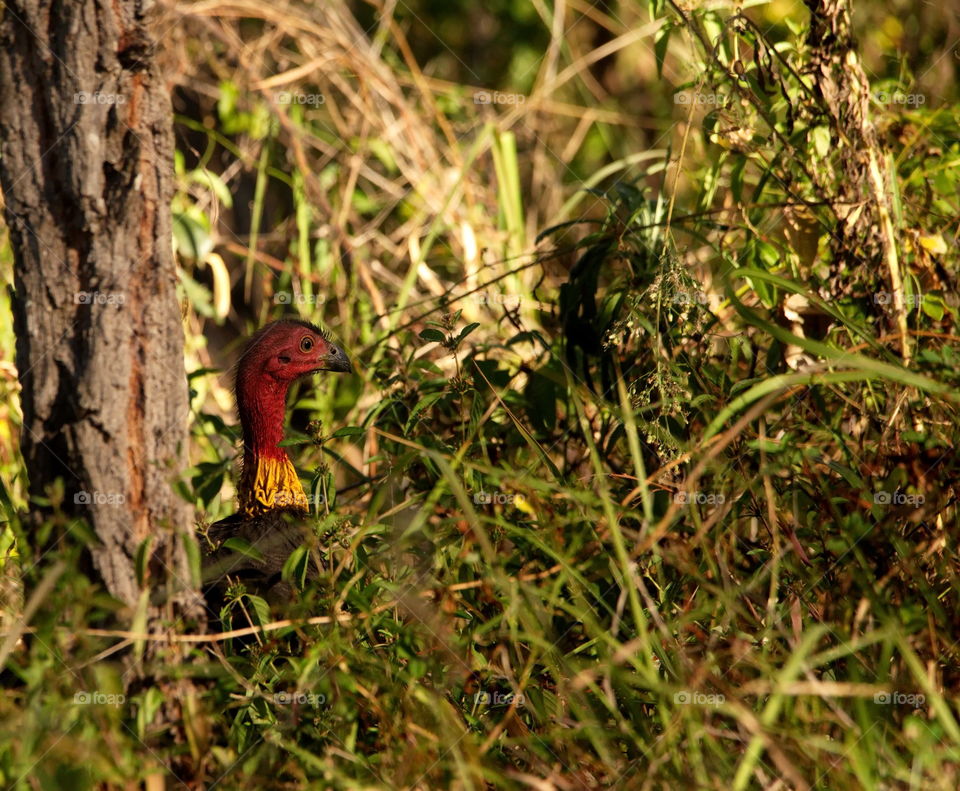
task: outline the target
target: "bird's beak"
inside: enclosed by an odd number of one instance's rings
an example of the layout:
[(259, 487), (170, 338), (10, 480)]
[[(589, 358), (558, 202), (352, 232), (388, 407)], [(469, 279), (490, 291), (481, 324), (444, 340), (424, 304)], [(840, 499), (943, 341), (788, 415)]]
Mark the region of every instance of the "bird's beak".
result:
[(319, 366), (318, 370), (323, 370), (335, 372), (352, 373), (353, 369), (350, 361), (342, 348), (333, 344), (329, 344), (329, 349), (327, 353), (319, 357)]

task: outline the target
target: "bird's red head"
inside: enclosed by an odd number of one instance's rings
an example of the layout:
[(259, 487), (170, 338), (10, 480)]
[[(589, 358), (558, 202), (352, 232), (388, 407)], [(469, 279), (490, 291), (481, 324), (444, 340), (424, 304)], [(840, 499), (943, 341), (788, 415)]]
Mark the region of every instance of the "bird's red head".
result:
[(342, 372), (351, 372), (352, 368), (347, 356), (341, 348), (331, 342), (324, 332), (314, 325), (299, 320), (285, 319), (269, 324), (252, 337), (238, 365), (238, 380), (249, 378), (260, 381), (266, 386), (271, 386), (274, 382), (288, 384), (299, 377), (322, 370)]
[(291, 383), (298, 378), (319, 371), (352, 372), (352, 365), (343, 350), (331, 342), (324, 332), (310, 323), (294, 319), (284, 319), (266, 326), (252, 337), (237, 366), (236, 395), (244, 442), (243, 468), (239, 493), (241, 510), (248, 515), (278, 508), (305, 510), (307, 501), (294, 469), (280, 443), (283, 438), (283, 425), (287, 393)]

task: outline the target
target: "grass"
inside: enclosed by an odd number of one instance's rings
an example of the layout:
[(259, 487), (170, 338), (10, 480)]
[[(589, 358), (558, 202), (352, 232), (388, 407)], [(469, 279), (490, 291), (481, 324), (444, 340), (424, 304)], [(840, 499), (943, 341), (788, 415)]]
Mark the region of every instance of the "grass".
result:
[[(316, 503), (316, 541), (292, 557), (285, 574), (302, 589), (293, 604), (276, 609), (239, 584), (207, 625), (172, 623), (152, 632), (160, 653), (145, 652), (144, 627), (82, 572), (85, 534), (35, 566), (19, 514), (27, 509), (12, 436), (2, 445), (5, 569), (25, 577), (28, 601), (11, 592), (0, 715), (0, 780), (9, 788), (452, 788), (955, 789), (960, 782), (958, 593), (956, 256), (951, 239), (960, 125), (953, 105), (872, 107), (880, 142), (852, 139), (810, 91), (804, 15), (762, 7), (747, 25), (727, 9), (689, 13), (658, 3), (589, 22), (611, 36), (615, 75), (647, 74), (656, 145), (626, 120), (629, 97), (603, 105), (579, 35), (548, 7), (503, 10), (499, 25), (540, 23), (554, 59), (515, 83), (527, 100), (503, 106), (473, 103), (474, 86), (425, 41), (413, 15), (442, 24), (445, 12), (416, 4), (376, 18), (365, 39), (346, 7), (188, 5), (169, 46), (179, 72), (177, 234), (192, 393), (192, 464), (180, 486), (197, 508), (198, 530), (232, 511), (237, 432), (226, 370), (245, 331), (292, 311), (328, 324), (359, 364), (353, 376), (320, 378), (291, 394), (291, 453)], [(879, 152), (904, 284), (896, 301), (875, 232), (837, 218), (852, 152)], [(489, 79), (509, 79), (519, 66), (486, 64)], [(715, 101), (673, 103), (672, 87)], [(304, 584), (302, 570), (312, 555), (324, 571)], [(325, 100), (280, 103), (277, 90)], [(5, 413), (17, 424), (12, 378)], [(4, 332), (3, 360), (13, 358), (12, 333)]]

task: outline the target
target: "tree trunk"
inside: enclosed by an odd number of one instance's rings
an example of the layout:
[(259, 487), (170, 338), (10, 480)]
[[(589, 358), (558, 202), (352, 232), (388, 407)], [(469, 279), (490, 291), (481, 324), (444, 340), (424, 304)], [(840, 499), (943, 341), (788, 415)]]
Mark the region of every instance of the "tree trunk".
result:
[[(32, 495), (44, 495), (57, 477), (65, 482), (64, 512), (90, 522), (101, 545), (92, 552), (94, 566), (112, 595), (132, 605), (142, 592), (133, 567), (138, 546), (151, 536), (150, 586), (164, 579), (189, 588), (185, 554), (176, 533), (189, 529), (191, 514), (170, 484), (185, 464), (188, 394), (183, 362), (183, 338), (172, 257), (170, 214), (173, 144), (169, 98), (154, 61), (153, 44), (147, 32), (149, 0), (86, 0), (76, 3), (52, 3), (47, 0), (7, 1), (0, 20), (0, 179), (15, 257), (14, 315), (24, 418), (21, 445)], [(35, 508), (32, 513), (42, 522), (44, 511)]]
[(866, 289), (877, 289), (876, 277), (881, 265), (885, 266), (904, 363), (909, 361), (911, 356), (899, 250), (902, 246), (893, 223), (892, 184), (895, 178), (870, 117), (870, 84), (853, 37), (850, 0), (804, 0), (811, 14), (807, 42), (810, 52), (810, 66), (807, 71), (831, 132), (832, 142), (840, 153), (841, 172), (835, 173), (822, 167), (814, 170), (823, 194), (830, 195), (838, 221), (830, 237), (832, 256), (831, 288), (825, 295), (831, 300)]

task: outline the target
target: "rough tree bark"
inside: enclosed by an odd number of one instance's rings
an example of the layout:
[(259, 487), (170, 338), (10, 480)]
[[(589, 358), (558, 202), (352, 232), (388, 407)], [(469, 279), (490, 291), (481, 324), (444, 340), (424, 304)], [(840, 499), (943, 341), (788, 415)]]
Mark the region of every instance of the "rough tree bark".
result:
[(889, 168), (870, 114), (870, 86), (853, 36), (850, 0), (804, 0), (811, 14), (807, 39), (810, 55), (809, 73), (832, 133), (832, 141), (841, 153), (842, 173), (818, 174), (825, 195), (833, 193), (838, 222), (831, 237), (835, 273), (830, 279), (836, 290), (827, 296), (832, 299), (851, 291), (855, 282), (846, 273), (862, 278), (871, 285), (879, 263), (883, 262), (891, 292), (903, 359), (908, 363), (911, 355), (900, 261), (897, 254), (900, 244), (892, 220), (891, 182), (895, 177)]
[(152, 536), (151, 580), (189, 579), (181, 540), (175, 534), (190, 527), (189, 509), (170, 487), (174, 475), (185, 466), (188, 396), (183, 360), (183, 340), (171, 248), (170, 205), (173, 145), (169, 97), (153, 59), (153, 46), (147, 30), (149, 0), (85, 0), (77, 3), (13, 0), (0, 13), (0, 180), (15, 257), (14, 315), (24, 423), (21, 445), (33, 495), (43, 494), (55, 478), (63, 478), (66, 493), (63, 509), (90, 522), (103, 545), (93, 551), (93, 563), (111, 594), (132, 605), (142, 591), (135, 576), (134, 557), (141, 542)]

